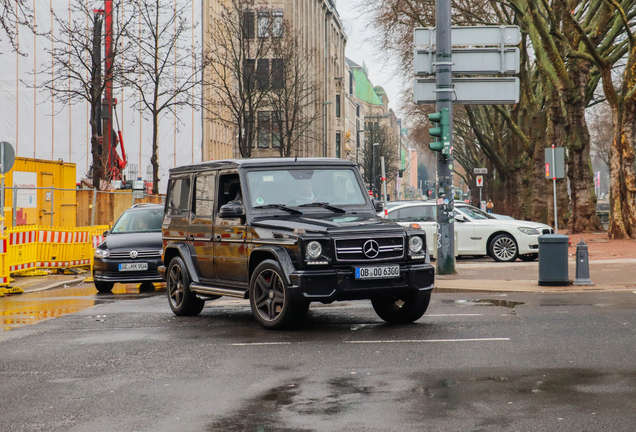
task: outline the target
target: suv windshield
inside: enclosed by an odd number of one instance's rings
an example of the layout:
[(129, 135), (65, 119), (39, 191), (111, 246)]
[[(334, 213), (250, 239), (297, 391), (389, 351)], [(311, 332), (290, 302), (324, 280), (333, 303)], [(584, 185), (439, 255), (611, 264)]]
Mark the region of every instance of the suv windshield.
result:
[(317, 203), (336, 205), (364, 205), (366, 201), (364, 194), (359, 185), (355, 173), (352, 169), (277, 169), (279, 170), (253, 171), (247, 173), (252, 207), (276, 204), (288, 206), (300, 206), (304, 204)]
[(497, 219), (496, 218), (476, 208), (471, 206), (467, 206), (463, 205), (464, 206), (457, 206), (456, 208), (466, 215), (475, 220)]
[(118, 220), (111, 231), (112, 234), (139, 232), (161, 232), (163, 217), (163, 209), (159, 209), (155, 210), (138, 210), (125, 212)]

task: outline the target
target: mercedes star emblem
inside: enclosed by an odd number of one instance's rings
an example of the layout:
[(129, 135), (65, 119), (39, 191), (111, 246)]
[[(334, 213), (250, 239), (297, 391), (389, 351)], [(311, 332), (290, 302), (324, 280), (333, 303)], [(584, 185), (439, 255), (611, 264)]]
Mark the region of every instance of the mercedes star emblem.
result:
[(137, 258), (138, 254), (139, 253), (135, 250), (132, 250), (130, 253), (130, 257), (134, 259)]
[(374, 240), (369, 240), (364, 243), (363, 250), (364, 253), (367, 257), (372, 259), (377, 257), (379, 253), (380, 249), (379, 248), (379, 244)]

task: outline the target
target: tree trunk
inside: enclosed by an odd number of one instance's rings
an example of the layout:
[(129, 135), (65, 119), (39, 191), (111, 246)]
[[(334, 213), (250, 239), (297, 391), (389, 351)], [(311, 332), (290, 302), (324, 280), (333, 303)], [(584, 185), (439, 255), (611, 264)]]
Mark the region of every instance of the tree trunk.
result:
[(103, 170), (102, 157), (98, 133), (98, 123), (100, 120), (98, 117), (98, 106), (93, 106), (91, 110), (91, 117), (90, 121), (91, 131), (91, 142), (92, 164), (92, 177), (93, 187), (101, 191), (101, 181), (103, 177)]
[(152, 152), (151, 161), (153, 172), (153, 194), (159, 194), (159, 180), (158, 173), (159, 169), (158, 156), (158, 113), (154, 112), (153, 115), (153, 127), (152, 148)]

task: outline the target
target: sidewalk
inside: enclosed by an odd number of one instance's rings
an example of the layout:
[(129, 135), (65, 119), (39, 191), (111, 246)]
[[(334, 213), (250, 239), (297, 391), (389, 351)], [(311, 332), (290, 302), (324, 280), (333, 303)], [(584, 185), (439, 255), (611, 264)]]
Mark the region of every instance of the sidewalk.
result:
[(53, 275), (29, 277), (22, 277), (18, 276), (14, 277), (15, 281), (10, 284), (11, 287), (18, 287), (23, 289), (25, 293), (30, 292), (36, 292), (76, 285), (83, 283), (86, 277), (90, 276), (89, 272), (84, 274), (74, 275)]

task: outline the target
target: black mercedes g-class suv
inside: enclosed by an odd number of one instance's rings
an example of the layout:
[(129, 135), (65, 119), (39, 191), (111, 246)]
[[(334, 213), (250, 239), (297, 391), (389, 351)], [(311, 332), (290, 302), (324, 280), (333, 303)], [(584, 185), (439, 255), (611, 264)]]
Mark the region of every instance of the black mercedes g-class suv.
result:
[(249, 298), (253, 315), (265, 328), (282, 328), (294, 323), (307, 313), (310, 302), (329, 303), (340, 300), (370, 299), (378, 316), (389, 323), (407, 323), (419, 319), (427, 310), (434, 281), (434, 269), (430, 264), (424, 231), (414, 228), (405, 228), (391, 221), (376, 216), (382, 205), (369, 198), (356, 165), (346, 160), (319, 158), (278, 158), (211, 161), (171, 169), (162, 232), (164, 250), (160, 272), (166, 281), (170, 307), (176, 315), (198, 315), (207, 301), (223, 296)]

